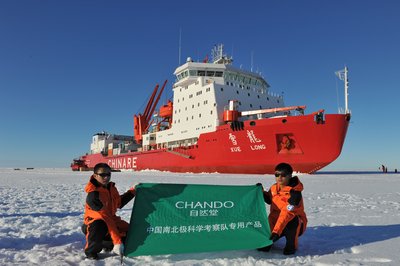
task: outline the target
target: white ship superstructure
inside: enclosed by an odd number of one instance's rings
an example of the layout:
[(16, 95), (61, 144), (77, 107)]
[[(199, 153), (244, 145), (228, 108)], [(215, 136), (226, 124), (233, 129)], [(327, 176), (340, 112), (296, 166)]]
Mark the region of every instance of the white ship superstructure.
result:
[[(157, 148), (171, 148), (181, 146), (188, 146), (196, 144), (200, 134), (210, 132), (216, 131), (217, 126), (224, 124), (223, 115), (224, 110), (228, 105), (231, 100), (237, 101), (238, 111), (244, 111), (283, 107), (284, 106), (283, 97), (269, 92), (269, 85), (261, 75), (240, 69), (231, 66), (232, 58), (228, 58), (223, 52), (223, 45), (219, 45), (214, 48), (212, 62), (193, 62), (191, 58), (188, 58), (186, 63), (176, 69), (174, 73), (177, 79), (173, 87), (173, 120), (171, 128), (161, 131), (150, 130), (148, 134), (143, 134), (143, 150), (147, 150), (151, 147), (157, 146)], [(259, 114), (249, 119), (259, 119), (267, 117), (268, 114)]]

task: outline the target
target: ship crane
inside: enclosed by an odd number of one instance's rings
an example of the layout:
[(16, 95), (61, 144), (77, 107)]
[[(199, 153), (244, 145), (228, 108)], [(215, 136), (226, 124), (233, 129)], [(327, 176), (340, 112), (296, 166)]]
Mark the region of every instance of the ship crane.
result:
[(161, 91), (158, 91), (159, 87), (158, 83), (153, 90), (153, 91), (144, 111), (142, 115), (141, 113), (134, 115), (134, 137), (136, 142), (138, 143), (142, 143), (143, 135), (144, 134), (146, 134), (149, 128), (152, 123), (151, 119), (153, 115), (155, 109), (159, 101), (167, 82), (167, 80), (166, 79), (163, 85), (160, 90)]
[(293, 110), (295, 110), (303, 114), (306, 107), (307, 106), (294, 106), (275, 108), (264, 109), (247, 111), (243, 111), (241, 112), (237, 110), (237, 102), (239, 101), (234, 100), (230, 100), (229, 103), (229, 109), (224, 111), (224, 122), (233, 122), (238, 121), (239, 117), (255, 115), (259, 115), (267, 113), (272, 113), (285, 112)]

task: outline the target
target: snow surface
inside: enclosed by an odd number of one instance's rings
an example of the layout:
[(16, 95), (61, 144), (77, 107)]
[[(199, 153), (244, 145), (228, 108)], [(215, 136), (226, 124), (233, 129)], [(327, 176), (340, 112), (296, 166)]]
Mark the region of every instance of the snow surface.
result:
[[(305, 187), (303, 194), (305, 206), (309, 221), (308, 229), (299, 241), (299, 250), (295, 255), (287, 256), (282, 255), (284, 239), (279, 240), (268, 254), (253, 250), (249, 250), (137, 257), (124, 259), (124, 265), (400, 265), (400, 174), (391, 174), (355, 172), (353, 173), (328, 173), (299, 176)], [(84, 245), (84, 236), (79, 229), (82, 221), (85, 196), (84, 187), (88, 180), (89, 172), (73, 172), (68, 169), (26, 169), (16, 170), (2, 168), (0, 174), (0, 265), (121, 265), (118, 257), (100, 253), (101, 261), (86, 261), (83, 251)], [(262, 183), (267, 188), (274, 182), (273, 176), (210, 174), (178, 174), (152, 171), (113, 173), (112, 178), (121, 193), (138, 182), (159, 183), (223, 184), (237, 185)], [(119, 211), (119, 215), (129, 222), (133, 202)]]

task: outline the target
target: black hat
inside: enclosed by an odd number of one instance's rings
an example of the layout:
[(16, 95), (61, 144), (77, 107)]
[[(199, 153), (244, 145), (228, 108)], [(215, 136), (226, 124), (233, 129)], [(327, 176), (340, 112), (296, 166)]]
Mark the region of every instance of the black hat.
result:
[(279, 164), (275, 167), (275, 171), (278, 171), (287, 175), (292, 175), (293, 171), (293, 169), (289, 164), (285, 163), (281, 163)]

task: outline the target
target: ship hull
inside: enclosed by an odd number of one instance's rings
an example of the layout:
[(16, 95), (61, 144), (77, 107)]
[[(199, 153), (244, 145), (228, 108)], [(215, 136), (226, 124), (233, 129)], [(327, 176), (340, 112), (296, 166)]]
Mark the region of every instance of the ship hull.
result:
[(297, 116), (286, 116), (245, 121), (243, 127), (238, 130), (234, 130), (228, 125), (219, 126), (215, 132), (201, 134), (196, 145), (187, 147), (179, 147), (171, 149), (157, 149), (139, 152), (132, 152), (118, 155), (106, 156), (99, 154), (92, 154), (79, 157), (85, 163), (85, 170), (92, 169), (98, 163), (103, 162), (108, 164), (115, 170), (131, 169), (136, 171), (151, 169), (163, 171), (200, 173), (205, 172), (212, 172), (242, 174), (272, 174), (277, 164), (284, 162), (291, 164), (295, 171), (305, 173), (313, 173), (333, 162), (341, 153), (350, 119), (350, 114), (327, 114), (322, 120), (316, 114)]

